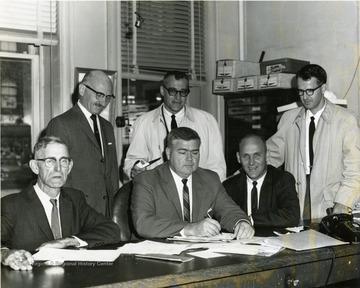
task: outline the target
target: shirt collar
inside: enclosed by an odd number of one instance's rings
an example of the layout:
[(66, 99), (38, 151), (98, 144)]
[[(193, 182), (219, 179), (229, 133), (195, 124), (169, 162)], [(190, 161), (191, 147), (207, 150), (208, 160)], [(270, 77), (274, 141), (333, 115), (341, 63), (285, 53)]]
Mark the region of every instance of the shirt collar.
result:
[(51, 199), (55, 199), (59, 200), (60, 193), (58, 193), (57, 197), (53, 198), (48, 195), (43, 191), (42, 190), (39, 186), (37, 182), (34, 186), (33, 185), (35, 191), (41, 202), (51, 201), (49, 200)]
[(247, 176), (246, 175), (247, 179), (247, 183), (251, 185), (253, 185), (252, 183), (255, 181), (257, 182), (257, 187), (261, 187), (264, 181), (265, 177), (267, 173), (267, 171), (265, 174), (258, 179), (256, 180), (253, 180)]

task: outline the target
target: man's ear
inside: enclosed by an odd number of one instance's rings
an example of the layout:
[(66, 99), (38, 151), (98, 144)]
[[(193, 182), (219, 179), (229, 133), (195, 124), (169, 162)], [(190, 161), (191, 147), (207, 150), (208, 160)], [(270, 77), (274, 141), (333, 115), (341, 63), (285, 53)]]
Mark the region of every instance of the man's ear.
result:
[(325, 83), (320, 87), (322, 88), (320, 88), (323, 95), (325, 95), (326, 87), (326, 83)]
[(169, 160), (170, 158), (170, 148), (168, 147), (166, 147), (165, 151), (167, 159)]
[(84, 96), (85, 91), (86, 87), (82, 84), (80, 82), (79, 86), (79, 90), (78, 88), (79, 94), (80, 96)]
[(238, 151), (236, 154), (238, 163), (241, 163), (241, 159), (240, 154)]
[(34, 173), (37, 175), (39, 174), (39, 170), (37, 161), (33, 159), (31, 161), (30, 159), (29, 165), (31, 169), (33, 172)]
[(266, 161), (269, 162), (270, 154), (269, 150), (266, 150)]
[(160, 93), (163, 98), (165, 93), (164, 90), (165, 89), (162, 84), (160, 87)]
[(68, 169), (69, 169), (68, 174), (70, 173), (73, 167), (73, 161), (71, 161)]

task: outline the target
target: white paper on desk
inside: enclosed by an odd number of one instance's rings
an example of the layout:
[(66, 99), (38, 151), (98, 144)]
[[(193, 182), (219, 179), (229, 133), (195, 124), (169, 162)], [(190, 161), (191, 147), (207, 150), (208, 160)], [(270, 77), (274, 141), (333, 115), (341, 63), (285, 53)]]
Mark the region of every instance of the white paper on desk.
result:
[(129, 243), (119, 248), (120, 253), (123, 254), (150, 254), (148, 253), (154, 254), (177, 255), (181, 253), (183, 251), (189, 248), (189, 244), (181, 244), (169, 243), (157, 242), (148, 240), (137, 243)]
[(343, 242), (336, 239), (311, 229), (310, 230), (304, 231), (298, 233), (294, 233), (277, 237), (268, 237), (265, 242), (272, 245), (278, 245), (290, 249), (294, 250), (299, 251), (318, 248), (332, 246), (348, 244), (348, 242)]
[(34, 261), (45, 261), (49, 260), (66, 261), (75, 261), (108, 262), (112, 262), (116, 260), (120, 256), (120, 252), (118, 250), (84, 250), (82, 249), (78, 250), (68, 249), (46, 248), (42, 248), (40, 251), (33, 255)]
[(233, 240), (235, 237), (233, 233), (221, 233), (219, 234), (211, 237), (207, 237), (187, 236), (175, 236), (167, 239), (170, 240), (176, 241), (193, 242), (203, 243), (218, 242), (227, 242)]
[(209, 250), (204, 250), (206, 251), (202, 251), (187, 253), (187, 254), (201, 258), (206, 259), (208, 259), (222, 257), (227, 256), (222, 254), (213, 252)]

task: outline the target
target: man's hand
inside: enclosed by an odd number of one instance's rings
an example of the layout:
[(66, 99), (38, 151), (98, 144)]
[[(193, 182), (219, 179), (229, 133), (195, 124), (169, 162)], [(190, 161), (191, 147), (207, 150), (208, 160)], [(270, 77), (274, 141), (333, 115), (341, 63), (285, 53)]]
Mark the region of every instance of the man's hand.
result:
[(339, 203), (335, 203), (335, 205), (334, 205), (332, 214), (342, 214), (340, 213), (350, 214), (351, 208), (347, 206), (343, 205)]
[(77, 246), (80, 244), (76, 239), (72, 237), (67, 237), (69, 238), (64, 238), (47, 242), (44, 243), (39, 247), (35, 250), (39, 250), (43, 248), (55, 248), (62, 249), (68, 247), (72, 247)]
[(34, 260), (30, 252), (24, 250), (4, 249), (5, 250), (1, 250), (1, 263), (6, 266), (8, 266), (15, 270), (32, 270), (32, 265), (34, 262)]
[(142, 164), (146, 162), (142, 160), (137, 160), (139, 161), (136, 161), (132, 168), (130, 175), (132, 179), (138, 174), (146, 170), (146, 167), (142, 168), (140, 168), (136, 165), (139, 163), (143, 163)]
[(184, 233), (187, 237), (188, 236), (209, 237), (217, 235), (220, 233), (221, 227), (218, 221), (209, 218), (205, 218), (205, 219), (198, 222), (189, 224), (184, 227)]
[(234, 236), (237, 238), (235, 239), (251, 238), (254, 236), (255, 232), (254, 228), (247, 222), (243, 221), (240, 221), (235, 227), (234, 232)]

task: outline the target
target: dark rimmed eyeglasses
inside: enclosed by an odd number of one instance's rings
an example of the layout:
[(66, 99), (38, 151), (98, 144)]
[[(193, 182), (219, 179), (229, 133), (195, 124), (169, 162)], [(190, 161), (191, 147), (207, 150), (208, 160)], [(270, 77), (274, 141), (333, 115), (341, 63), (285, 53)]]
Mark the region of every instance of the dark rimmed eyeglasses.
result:
[(321, 87), (324, 83), (321, 84), (317, 87), (313, 89), (305, 89), (307, 90), (297, 89), (297, 91), (299, 96), (303, 96), (305, 92), (308, 96), (312, 96), (314, 93), (314, 91)]
[(167, 88), (167, 87), (163, 85), (163, 86), (167, 91), (170, 96), (175, 96), (179, 93), (180, 96), (183, 97), (187, 97), (190, 92), (190, 90), (188, 89), (178, 90), (174, 88)]
[(95, 93), (97, 100), (101, 100), (105, 98), (106, 101), (110, 101), (110, 100), (115, 98), (116, 97), (112, 94), (107, 95), (103, 94), (105, 93), (99, 92), (95, 90), (89, 86), (85, 84), (83, 84), (84, 86)]
[(58, 160), (56, 158), (52, 157), (47, 157), (49, 158), (37, 159), (34, 160), (38, 161), (42, 161), (44, 162), (46, 167), (50, 168), (54, 168), (56, 165), (57, 161), (59, 162), (62, 167), (66, 168), (70, 166), (70, 164), (72, 161), (71, 159), (67, 157), (63, 157)]

